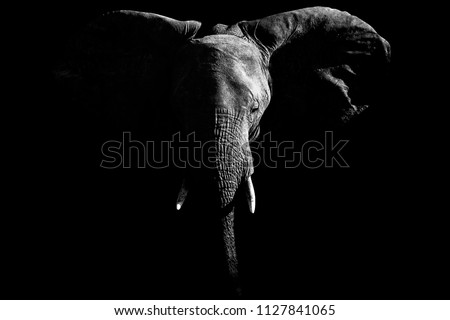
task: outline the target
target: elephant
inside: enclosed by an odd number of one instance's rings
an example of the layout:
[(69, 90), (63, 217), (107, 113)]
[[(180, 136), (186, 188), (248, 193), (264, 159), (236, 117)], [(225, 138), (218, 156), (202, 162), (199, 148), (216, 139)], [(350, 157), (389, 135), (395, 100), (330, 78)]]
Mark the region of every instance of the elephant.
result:
[[(361, 113), (379, 94), (377, 87), (385, 76), (391, 53), (389, 43), (364, 21), (346, 12), (326, 7), (311, 7), (272, 15), (257, 20), (241, 21), (231, 25), (205, 25), (197, 21), (181, 21), (153, 13), (124, 10), (108, 12), (92, 22), (69, 42), (66, 54), (56, 66), (54, 72), (56, 78), (76, 102), (103, 120), (103, 126), (133, 133), (154, 141), (167, 141), (178, 131), (184, 136), (195, 133), (195, 140), (212, 145), (211, 151), (198, 155), (203, 165), (198, 168), (187, 167), (183, 169), (183, 179), (174, 207), (180, 212), (195, 203), (210, 214), (219, 226), (229, 282), (234, 296), (242, 295), (234, 229), (235, 211), (256, 212), (256, 199), (252, 178), (254, 171), (251, 143), (258, 139), (264, 113), (274, 99), (286, 100), (284, 105), (295, 110), (295, 115), (304, 122), (332, 124), (344, 123)], [(242, 195), (248, 207), (243, 209), (237, 195)], [(296, 134), (301, 134), (301, 128), (290, 128)], [(101, 131), (105, 139), (109, 138), (106, 129)], [(187, 150), (196, 155), (196, 151), (190, 145)], [(274, 108), (272, 118), (278, 112)]]

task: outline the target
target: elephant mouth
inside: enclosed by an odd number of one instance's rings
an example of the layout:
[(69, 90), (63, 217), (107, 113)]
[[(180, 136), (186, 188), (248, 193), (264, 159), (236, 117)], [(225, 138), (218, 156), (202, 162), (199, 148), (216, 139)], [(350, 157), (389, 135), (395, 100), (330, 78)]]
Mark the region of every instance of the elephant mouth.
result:
[[(215, 183), (211, 180), (207, 182), (205, 180), (192, 178), (192, 175), (183, 177), (176, 201), (176, 210), (179, 211), (183, 208), (188, 198), (197, 199), (202, 202), (203, 206), (209, 206), (219, 210), (223, 216), (232, 211), (234, 204), (234, 198), (238, 190), (243, 190), (248, 207), (249, 212), (253, 214), (255, 212), (256, 204), (256, 197), (253, 182), (250, 175), (242, 179), (241, 183), (235, 185)], [(199, 194), (200, 190), (204, 190), (208, 190)]]

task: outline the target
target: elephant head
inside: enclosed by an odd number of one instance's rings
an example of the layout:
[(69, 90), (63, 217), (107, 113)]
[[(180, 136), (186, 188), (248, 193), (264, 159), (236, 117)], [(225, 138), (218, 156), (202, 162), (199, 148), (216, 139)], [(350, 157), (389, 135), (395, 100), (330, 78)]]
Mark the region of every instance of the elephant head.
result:
[(193, 189), (206, 189), (212, 209), (220, 213), (229, 273), (237, 284), (237, 263), (233, 227), (233, 202), (238, 189), (243, 185), (248, 197), (249, 211), (255, 212), (255, 195), (251, 178), (254, 169), (249, 143), (258, 136), (260, 120), (277, 92), (273, 87), (278, 87), (294, 96), (312, 88), (320, 94), (304, 94), (307, 99), (290, 107), (297, 109), (299, 117), (307, 117), (313, 114), (332, 122), (345, 121), (365, 108), (376, 94), (372, 88), (390, 59), (390, 46), (371, 26), (349, 13), (322, 7), (313, 7), (283, 13), (252, 21), (244, 21), (231, 25), (204, 26), (198, 21), (179, 21), (156, 14), (130, 11), (119, 11), (106, 14), (92, 23), (70, 44), (67, 56), (56, 72), (57, 77), (70, 85), (78, 101), (92, 109), (100, 109), (100, 113), (122, 128), (132, 128), (145, 133), (148, 140), (157, 134), (161, 139), (163, 131), (180, 131), (186, 134), (194, 132), (196, 141), (212, 143), (209, 152), (200, 154), (204, 166), (197, 170), (188, 167), (176, 204), (179, 210)]

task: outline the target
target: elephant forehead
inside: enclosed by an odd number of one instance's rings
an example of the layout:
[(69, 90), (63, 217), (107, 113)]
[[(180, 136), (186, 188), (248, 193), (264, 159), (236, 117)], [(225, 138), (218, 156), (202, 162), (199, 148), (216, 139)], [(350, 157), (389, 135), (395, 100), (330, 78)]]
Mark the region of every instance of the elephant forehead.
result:
[(249, 76), (257, 76), (263, 70), (263, 60), (260, 50), (253, 44), (241, 38), (231, 35), (212, 35), (196, 40), (193, 43), (197, 50), (197, 58), (199, 63), (209, 63), (217, 68), (221, 68), (225, 71), (238, 70), (242, 70)]
[(233, 35), (225, 35), (215, 35), (207, 36), (203, 38), (194, 40), (194, 43), (201, 45), (205, 47), (214, 48), (239, 59), (258, 59), (261, 57), (261, 53), (259, 49), (253, 44), (243, 39)]
[(233, 105), (247, 106), (253, 100), (265, 101), (270, 96), (267, 73), (264, 67), (259, 49), (251, 43), (232, 35), (214, 35), (194, 40), (181, 54), (178, 62), (181, 66), (179, 70), (180, 74), (179, 80), (183, 86), (191, 92), (196, 92), (195, 88), (201, 88), (202, 95), (209, 93), (214, 100), (220, 105), (226, 103)]
[(213, 35), (198, 40), (197, 45), (199, 52), (197, 56), (197, 63), (203, 66), (202, 69), (208, 71), (212, 71), (218, 79), (222, 79), (224, 84), (233, 91), (240, 92), (240, 88), (248, 91), (256, 100), (267, 95), (268, 87), (268, 81), (262, 58), (261, 53), (257, 47), (249, 42), (232, 35)]

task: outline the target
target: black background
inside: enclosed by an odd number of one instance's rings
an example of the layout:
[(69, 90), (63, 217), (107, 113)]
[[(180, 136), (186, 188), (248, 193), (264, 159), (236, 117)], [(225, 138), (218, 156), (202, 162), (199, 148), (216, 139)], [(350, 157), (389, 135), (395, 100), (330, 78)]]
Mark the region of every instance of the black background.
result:
[(392, 65), (383, 103), (369, 110), (345, 130), (350, 140), (346, 155), (350, 169), (296, 170), (257, 168), (254, 177), (257, 200), (257, 215), (244, 218), (240, 229), (241, 265), (246, 298), (281, 299), (408, 299), (449, 298), (445, 256), (444, 210), (437, 205), (440, 194), (431, 189), (436, 157), (428, 140), (432, 120), (422, 109), (431, 102), (415, 94), (417, 87), (409, 85), (412, 58), (408, 54), (410, 40), (418, 32), (405, 32), (414, 8), (394, 7), (387, 1), (354, 4), (348, 1), (319, 2), (305, 1), (268, 3), (220, 2), (201, 3), (160, 1), (66, 2), (27, 9), (27, 30), (19, 40), (27, 59), (33, 66), (21, 80), (14, 105), (11, 135), (13, 167), (7, 169), (9, 189), (5, 208), (3, 273), (5, 283), (1, 292), (8, 298), (97, 299), (140, 299), (221, 298), (219, 281), (209, 258), (208, 233), (196, 235), (185, 228), (191, 223), (187, 217), (176, 217), (173, 205), (179, 183), (176, 172), (145, 173), (141, 170), (113, 173), (94, 169), (96, 145), (87, 143), (88, 125), (76, 110), (66, 109), (53, 83), (51, 72), (52, 64), (62, 53), (66, 40), (88, 22), (103, 12), (115, 9), (128, 9), (154, 12), (181, 20), (196, 20), (206, 23), (233, 23), (313, 5), (325, 5), (348, 11), (372, 25), (392, 45)]

